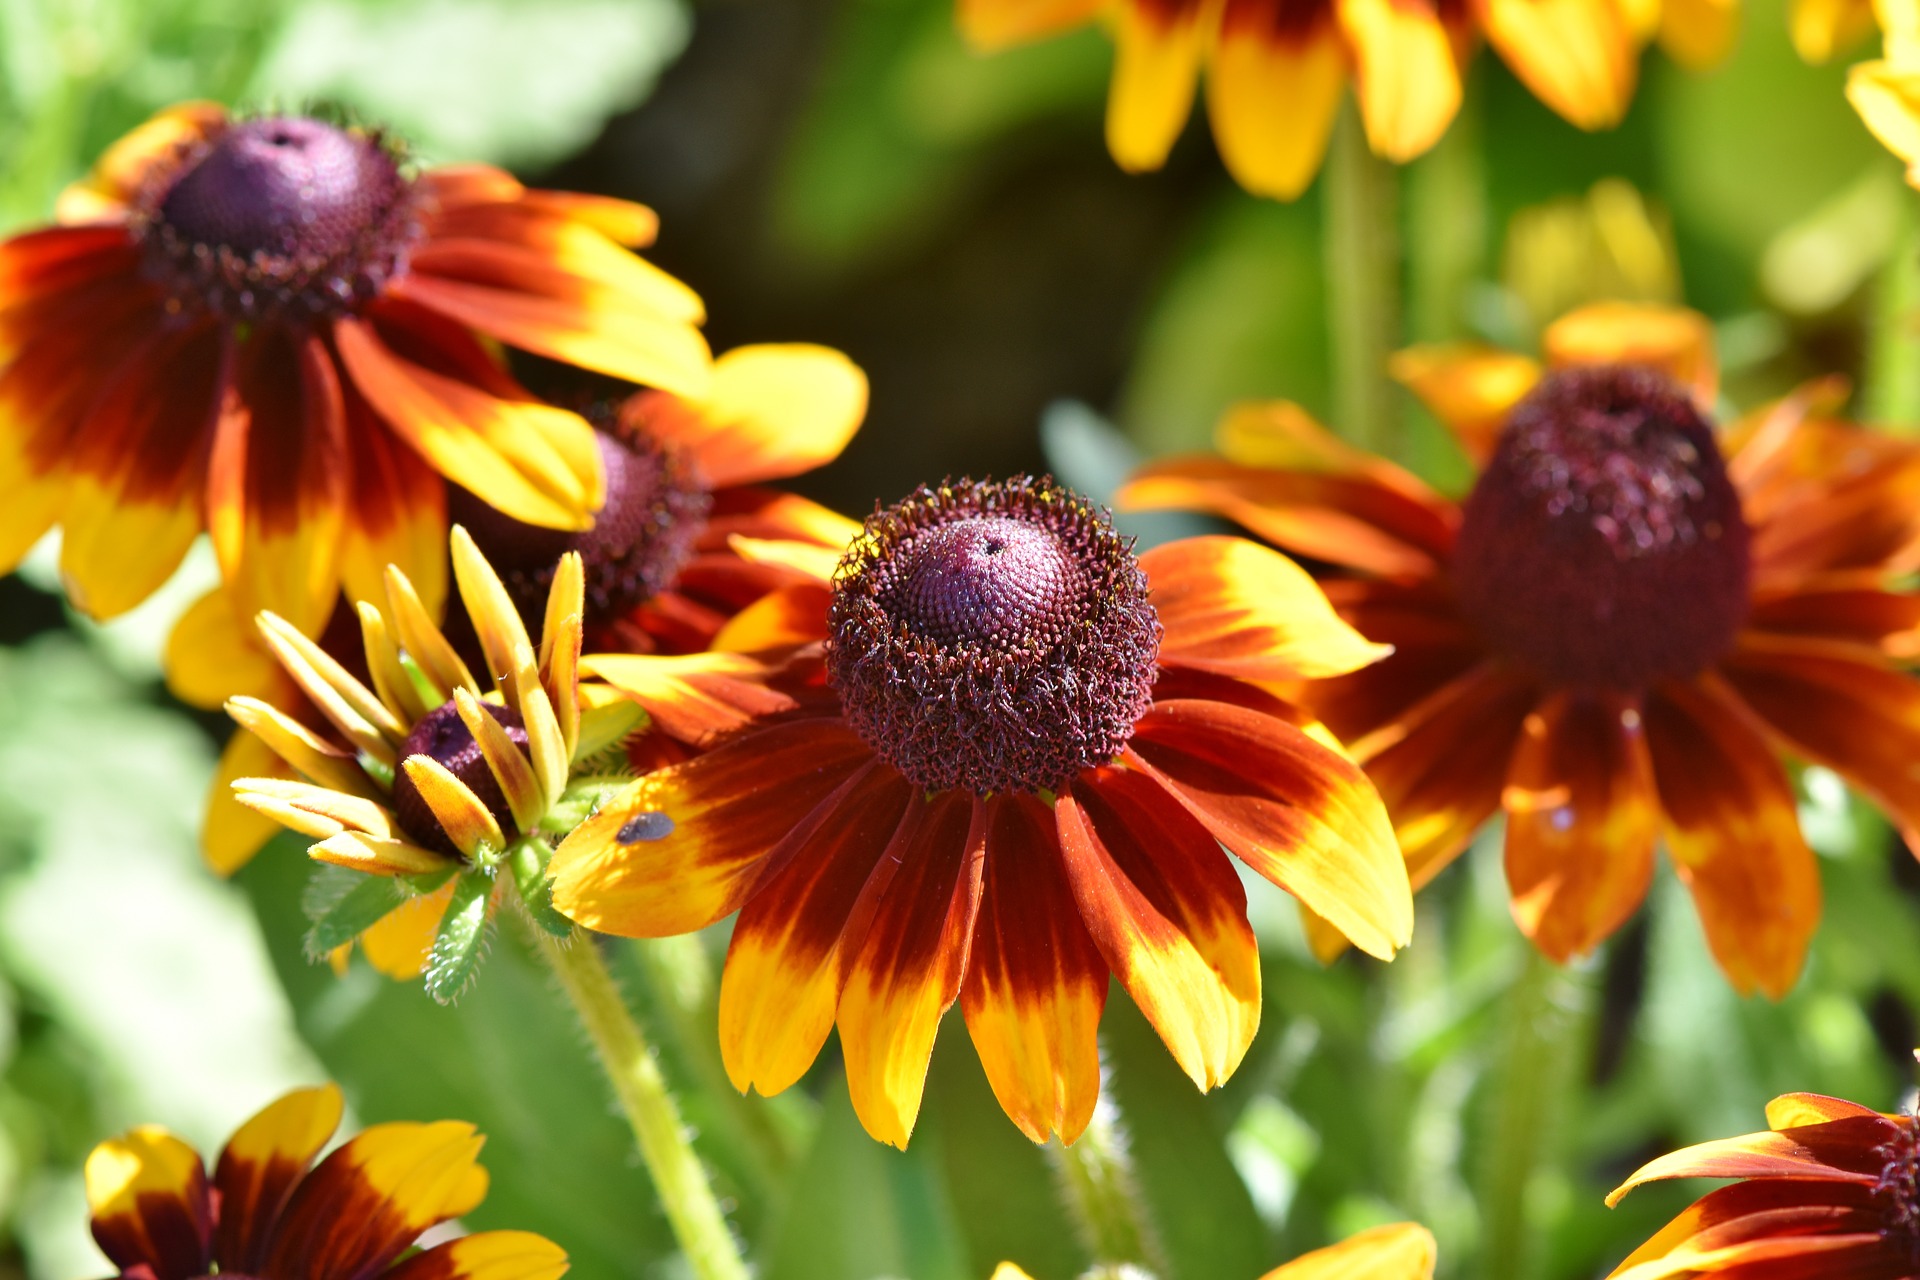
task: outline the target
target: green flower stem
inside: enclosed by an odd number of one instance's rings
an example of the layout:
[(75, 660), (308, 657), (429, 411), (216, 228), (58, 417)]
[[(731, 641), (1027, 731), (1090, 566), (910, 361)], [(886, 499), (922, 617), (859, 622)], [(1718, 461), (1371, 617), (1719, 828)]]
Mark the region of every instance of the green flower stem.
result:
[(1046, 1147), (1063, 1192), (1063, 1198), (1095, 1263), (1091, 1276), (1118, 1275), (1120, 1267), (1133, 1267), (1132, 1275), (1150, 1278), (1166, 1272), (1127, 1153), (1125, 1133), (1110, 1100), (1104, 1100), (1084, 1133), (1071, 1146), (1054, 1141)]
[(1865, 373), (1863, 418), (1903, 435), (1920, 434), (1920, 229), (1913, 200), (1902, 198), (1900, 226), (1891, 253), (1877, 280), (1874, 318)]
[(1387, 361), (1400, 342), (1400, 248), (1394, 166), (1372, 154), (1353, 101), (1343, 103), (1323, 175), (1323, 245), (1332, 365), (1333, 421), (1338, 430), (1359, 445), (1388, 456), (1396, 456), (1403, 445), (1399, 394), (1387, 376)]
[(1411, 336), (1422, 343), (1456, 340), (1467, 334), (1467, 292), (1485, 267), (1489, 219), (1480, 99), (1470, 78), (1459, 112), (1445, 134), (1429, 153), (1411, 164), (1406, 173), (1408, 308)]
[(1530, 945), (1521, 942), (1526, 960), (1505, 1001), (1508, 1019), (1500, 1056), (1488, 1081), (1491, 1105), (1488, 1146), (1479, 1201), (1484, 1208), (1485, 1253), (1479, 1273), (1487, 1280), (1515, 1280), (1539, 1274), (1541, 1263), (1529, 1210), (1539, 1172), (1553, 1142), (1586, 1045), (1588, 992)]
[(533, 930), (542, 955), (572, 1003), (619, 1098), (673, 1230), (698, 1280), (746, 1280), (748, 1271), (645, 1036), (625, 1002), (591, 935), (576, 928), (572, 938), (564, 940)]

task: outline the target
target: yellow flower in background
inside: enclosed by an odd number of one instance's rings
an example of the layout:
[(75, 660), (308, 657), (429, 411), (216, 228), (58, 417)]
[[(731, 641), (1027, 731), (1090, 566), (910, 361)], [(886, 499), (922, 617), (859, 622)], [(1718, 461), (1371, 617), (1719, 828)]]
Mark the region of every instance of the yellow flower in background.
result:
[(1376, 665), (1310, 687), (1301, 697), (1365, 766), (1387, 802), (1416, 887), (1430, 882), (1494, 813), (1504, 811), (1506, 865), (1514, 920), (1542, 952), (1560, 962), (1588, 952), (1626, 921), (1645, 896), (1661, 838), (1692, 894), (1714, 957), (1735, 988), (1781, 996), (1796, 982), (1820, 914), (1820, 871), (1802, 833), (1783, 755), (1833, 768), (1909, 830), (1920, 828), (1920, 683), (1902, 665), (1920, 648), (1920, 598), (1900, 582), (1920, 564), (1920, 449), (1834, 418), (1835, 387), (1818, 383), (1719, 432), (1706, 416), (1717, 390), (1716, 362), (1705, 317), (1678, 309), (1608, 303), (1562, 317), (1545, 334), (1546, 366), (1520, 354), (1459, 346), (1405, 351), (1396, 371), (1453, 430), (1481, 473), (1465, 502), (1455, 503), (1398, 467), (1339, 442), (1292, 404), (1242, 406), (1222, 425), (1223, 458), (1173, 459), (1146, 467), (1119, 495), (1125, 507), (1208, 510), (1330, 567), (1322, 583), (1344, 618), (1394, 653)]
[[(1367, 1229), (1337, 1244), (1310, 1252), (1267, 1273), (1258, 1280), (1431, 1280), (1436, 1260), (1436, 1246), (1430, 1231), (1416, 1223), (1398, 1223)], [(995, 1270), (990, 1280), (1031, 1280), (1027, 1273), (1012, 1262), (1002, 1262)]]
[(1490, 0), (1473, 6), (1461, 0), (958, 0), (958, 24), (974, 45), (991, 50), (1102, 20), (1117, 44), (1105, 126), (1109, 148), (1120, 167), (1135, 172), (1159, 168), (1185, 124), (1203, 72), (1208, 113), (1221, 156), (1238, 183), (1254, 194), (1292, 200), (1309, 185), (1320, 166), (1345, 87), (1351, 79), (1369, 143), (1376, 154), (1396, 162), (1410, 161), (1436, 144), (1459, 109), (1465, 65), (1483, 36), (1538, 98), (1573, 124), (1590, 131), (1616, 125), (1632, 100), (1640, 48), (1655, 35), (1671, 55), (1691, 65), (1711, 64), (1729, 47), (1737, 18), (1736, 0)]
[(0, 241), (0, 478), (0, 569), (10, 569), (50, 526), (62, 528), (61, 570), (76, 605), (103, 618), (137, 605), (171, 574), (195, 536), (206, 529), (241, 617), (270, 608), (307, 635), (322, 629), (344, 584), (353, 599), (378, 599), (384, 565), (400, 564), (435, 611), (444, 586), (445, 481), (458, 484), (519, 519), (553, 529), (587, 529), (604, 495), (591, 429), (575, 414), (538, 402), (504, 372), (495, 343), (698, 398), (712, 380), (700, 298), (626, 248), (651, 242), (657, 219), (644, 207), (609, 198), (528, 189), (501, 170), (471, 165), (414, 171), (386, 136), (296, 115), (235, 119), (215, 104), (189, 103), (162, 112), (107, 150), (91, 177), (62, 196), (58, 224)]
[(85, 1163), (85, 1183), (94, 1239), (126, 1280), (194, 1280), (216, 1274), (264, 1280), (559, 1280), (569, 1267), (566, 1252), (540, 1235), (507, 1229), (465, 1235), (416, 1251), (415, 1244), (426, 1231), (470, 1212), (485, 1198), (489, 1177), (476, 1160), (485, 1139), (469, 1123), (386, 1123), (369, 1127), (315, 1163), (340, 1122), (343, 1103), (339, 1088), (329, 1085), (290, 1093), (246, 1121), (223, 1148), (211, 1174), (193, 1148), (157, 1126), (143, 1126), (96, 1146)]

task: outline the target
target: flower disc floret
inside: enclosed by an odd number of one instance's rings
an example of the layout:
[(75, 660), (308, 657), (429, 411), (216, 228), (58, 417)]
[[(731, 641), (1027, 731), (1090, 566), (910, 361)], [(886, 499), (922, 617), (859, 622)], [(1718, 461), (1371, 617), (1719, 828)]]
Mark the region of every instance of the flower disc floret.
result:
[(1750, 608), (1750, 533), (1710, 428), (1685, 390), (1651, 368), (1615, 365), (1574, 368), (1551, 374), (1514, 409), (1465, 508), (1452, 563), (1462, 611), (1493, 647), (1541, 677), (1576, 688), (1630, 692), (1696, 674), (1728, 651)]
[(469, 530), (529, 625), (538, 625), (560, 556), (570, 551), (580, 553), (585, 575), (586, 620), (591, 624), (607, 622), (650, 600), (672, 583), (691, 556), (711, 509), (711, 496), (679, 450), (639, 429), (594, 414), (598, 450), (605, 477), (605, 502), (589, 530), (577, 533), (543, 528), (512, 519), (463, 489), (450, 495), (449, 517)]
[(871, 517), (836, 571), (826, 650), (828, 675), (850, 724), (873, 749), (915, 784), (931, 792), (960, 788), (974, 794), (1055, 791), (1078, 771), (1110, 762), (1123, 749), (1150, 702), (1161, 629), (1129, 540), (1115, 532), (1106, 514), (1050, 480), (1018, 477), (1002, 483), (965, 481), (921, 490)]
[(378, 295), (389, 279), (401, 273), (418, 230), (412, 186), (383, 138), (304, 117), (265, 117), (228, 125), (209, 139), (195, 143), (138, 199), (133, 223), (146, 251), (148, 270), (177, 298), (240, 320), (344, 313)]

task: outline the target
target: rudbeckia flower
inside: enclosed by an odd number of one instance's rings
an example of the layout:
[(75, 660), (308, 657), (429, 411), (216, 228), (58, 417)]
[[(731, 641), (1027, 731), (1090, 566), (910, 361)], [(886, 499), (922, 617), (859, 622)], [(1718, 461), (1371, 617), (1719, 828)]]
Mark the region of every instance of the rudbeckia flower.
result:
[(1336, 618), (1309, 577), (1281, 556), (1239, 539), (1198, 539), (1135, 555), (1100, 511), (1050, 481), (1022, 479), (925, 488), (870, 517), (831, 577), (768, 596), (721, 634), (718, 644), (815, 643), (815, 678), (783, 714), (757, 718), (704, 755), (644, 776), (565, 839), (552, 860), (555, 906), (588, 928), (634, 937), (686, 933), (739, 911), (722, 980), (719, 1030), (724, 1061), (735, 1087), (775, 1094), (804, 1074), (837, 1023), (855, 1111), (873, 1136), (903, 1147), (915, 1122), (937, 1023), (956, 997), (1000, 1104), (1029, 1137), (1075, 1139), (1088, 1123), (1100, 1088), (1096, 1031), (1111, 974), (1117, 977), (1200, 1088), (1215, 1087), (1236, 1068), (1258, 1026), (1260, 971), (1241, 884), (1222, 846), (1306, 902), (1366, 952), (1387, 958), (1409, 938), (1409, 887), (1381, 805), (1364, 775), (1260, 684), (1349, 671), (1381, 653)]
[(342, 1094), (332, 1085), (291, 1092), (244, 1123), (223, 1148), (210, 1177), (198, 1153), (162, 1128), (144, 1125), (94, 1148), (85, 1165), (85, 1184), (96, 1242), (126, 1280), (195, 1280), (215, 1273), (281, 1280), (558, 1280), (568, 1268), (566, 1252), (540, 1235), (508, 1230), (476, 1232), (413, 1252), (413, 1244), (429, 1229), (473, 1211), (485, 1196), (489, 1178), (476, 1159), (485, 1140), (466, 1122), (390, 1123), (369, 1127), (315, 1163), (341, 1121)]
[[(698, 398), (643, 390), (596, 418), (594, 442), (606, 480), (604, 504), (591, 531), (555, 531), (515, 520), (464, 489), (452, 489), (449, 509), (499, 577), (529, 630), (542, 627), (551, 584), (564, 554), (578, 553), (583, 570), (582, 623), (588, 648), (609, 653), (594, 673), (641, 696), (687, 689), (684, 677), (724, 682), (757, 666), (738, 658), (701, 654), (725, 622), (751, 602), (804, 576), (785, 564), (795, 557), (832, 562), (858, 525), (804, 498), (763, 487), (763, 482), (801, 474), (837, 457), (865, 417), (867, 382), (861, 370), (837, 350), (796, 344), (741, 347), (717, 359), (708, 393)], [(223, 584), (189, 608), (169, 638), (165, 666), (170, 691), (190, 704), (213, 709), (240, 694), (301, 715), (312, 729), (325, 726), (254, 628), (232, 589)], [(275, 826), (233, 801), (232, 781), (285, 769), (261, 740), (239, 732), (227, 744), (211, 785), (201, 844), (211, 865), (224, 875), (247, 863)], [(362, 669), (358, 618), (345, 600), (313, 638), (335, 659)], [(691, 742), (735, 722), (678, 701), (658, 703), (666, 729)], [(472, 626), (457, 609), (445, 621), (458, 652), (473, 655)], [(667, 665), (640, 654), (680, 655), (685, 662)]]
[(1437, 143), (1459, 109), (1465, 64), (1482, 35), (1537, 97), (1573, 124), (1589, 130), (1611, 127), (1623, 117), (1635, 88), (1639, 48), (1655, 32), (1671, 54), (1697, 66), (1715, 61), (1729, 45), (1737, 16), (1734, 0), (1491, 0), (1474, 6), (1451, 0), (971, 0), (958, 0), (959, 27), (978, 48), (995, 49), (1103, 19), (1117, 46), (1106, 119), (1108, 148), (1122, 168), (1134, 172), (1159, 168), (1185, 124), (1204, 66), (1208, 113), (1221, 157), (1239, 184), (1254, 194), (1292, 200), (1306, 188), (1319, 168), (1346, 83), (1351, 77), (1369, 142), (1376, 154), (1396, 162), (1410, 161)]
[(551, 584), (538, 650), (504, 586), (461, 527), (452, 536), (454, 576), (486, 664), (484, 685), (433, 623), (404, 573), (388, 568), (388, 614), (365, 602), (359, 606), (367, 680), (273, 614), (259, 618), (262, 639), (324, 723), (324, 732), (254, 697), (233, 698), (227, 710), (300, 778), (241, 777), (231, 785), (240, 803), (316, 841), (308, 851), (315, 860), (367, 874), (371, 878), (324, 907), (308, 939), (309, 952), (320, 957), (358, 939), (377, 968), (399, 978), (426, 972), (429, 993), (451, 1000), (476, 972), (495, 899), (510, 881), (535, 923), (562, 937), (572, 931), (548, 906), (545, 879), (549, 842), (583, 817), (597, 795), (618, 785), (587, 768), (593, 758), (615, 746), (638, 716), (624, 697), (578, 680), (584, 575), (578, 554), (565, 555)]
[(1639, 907), (1661, 837), (1698, 908), (1712, 952), (1736, 989), (1782, 995), (1795, 981), (1820, 913), (1820, 875), (1801, 832), (1783, 755), (1833, 768), (1907, 826), (1920, 826), (1920, 684), (1896, 665), (1920, 640), (1920, 598), (1892, 583), (1920, 564), (1920, 455), (1912, 446), (1832, 419), (1833, 385), (1816, 385), (1719, 433), (1708, 420), (1716, 369), (1705, 319), (1681, 310), (1608, 303), (1564, 316), (1545, 333), (1546, 367), (1512, 354), (1454, 347), (1403, 352), (1397, 370), (1453, 430), (1482, 470), (1465, 503), (1450, 501), (1401, 469), (1339, 443), (1290, 404), (1243, 407), (1223, 423), (1222, 444), (1234, 461), (1185, 458), (1148, 466), (1120, 495), (1124, 506), (1209, 510), (1330, 567), (1323, 584), (1344, 618), (1395, 652), (1379, 665), (1317, 686), (1304, 699), (1364, 764), (1388, 804), (1416, 886), (1428, 883), (1496, 809), (1506, 813), (1505, 857), (1514, 919), (1540, 950), (1559, 962), (1593, 949)]
[[(1416, 1223), (1399, 1223), (1370, 1228), (1336, 1244), (1305, 1254), (1264, 1274), (1259, 1280), (1431, 1280), (1436, 1260), (1436, 1245), (1430, 1232)], [(1026, 1273), (1012, 1262), (1003, 1262), (995, 1271), (991, 1280), (1032, 1280)]]
[(1708, 1142), (1665, 1155), (1642, 1167), (1606, 1199), (1611, 1207), (1638, 1185), (1671, 1178), (1731, 1178), (1740, 1180), (1703, 1196), (1611, 1272), (1609, 1280), (1648, 1280), (1723, 1275), (1749, 1280), (1904, 1280), (1920, 1271), (1920, 1140), (1913, 1115), (1880, 1113), (1851, 1102), (1805, 1093), (1780, 1096), (1767, 1105), (1767, 1132)]
[(217, 106), (195, 102), (163, 112), (108, 150), (91, 177), (61, 198), (60, 223), (0, 242), (0, 480), (10, 497), (0, 515), (0, 568), (9, 568), (53, 524), (63, 528), (61, 568), (75, 603), (102, 618), (134, 606), (167, 578), (204, 527), (242, 618), (269, 607), (309, 635), (324, 625), (343, 584), (353, 599), (378, 599), (383, 566), (400, 563), (436, 609), (444, 574), (445, 477), (519, 519), (553, 529), (588, 529), (604, 488), (591, 430), (579, 416), (538, 402), (503, 372), (492, 342), (694, 397), (707, 394), (711, 367), (695, 293), (622, 247), (650, 242), (656, 218), (644, 207), (598, 197), (530, 190), (495, 168), (454, 166), (416, 172), (384, 135), (303, 117), (233, 118)]

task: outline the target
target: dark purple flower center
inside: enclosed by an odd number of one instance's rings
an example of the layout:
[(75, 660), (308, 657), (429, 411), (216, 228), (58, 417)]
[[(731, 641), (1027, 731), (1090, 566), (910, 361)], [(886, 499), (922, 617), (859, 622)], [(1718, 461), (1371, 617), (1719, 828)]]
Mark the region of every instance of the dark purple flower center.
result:
[(827, 646), (828, 673), (849, 722), (884, 759), (926, 790), (965, 789), (974, 793), (1055, 791), (1080, 770), (1109, 762), (1121, 751), (1151, 700), (1160, 629), (1129, 541), (1116, 533), (1106, 515), (1050, 481), (1019, 477), (1001, 484), (966, 482), (918, 492), (871, 517), (837, 572)]
[(209, 307), (235, 319), (341, 313), (369, 300), (400, 270), (417, 231), (411, 185), (381, 138), (302, 117), (267, 117), (232, 124), (185, 153), (154, 190), (141, 194), (134, 222), (147, 243), (150, 269), (180, 300)]
[(1920, 1265), (1920, 1134), (1916, 1134), (1916, 1123), (1911, 1116), (1901, 1116), (1895, 1122), (1898, 1127), (1895, 1136), (1876, 1150), (1885, 1162), (1879, 1181), (1874, 1189), (1876, 1197), (1881, 1203), (1889, 1236), (1903, 1243), (1910, 1261)]
[[(413, 729), (400, 750), (400, 760), (423, 754), (437, 761), (464, 784), (485, 804), (509, 840), (520, 834), (504, 796), (478, 744), (450, 701), (422, 718)], [(392, 798), (393, 810), (404, 833), (417, 845), (457, 857), (461, 855), (404, 769), (396, 769)], [(510, 708), (483, 701), (482, 705), (506, 731), (509, 738), (524, 751), (529, 744), (521, 715)]]
[(1490, 462), (1467, 501), (1451, 566), (1462, 610), (1490, 646), (1547, 681), (1581, 689), (1631, 691), (1696, 674), (1726, 652), (1747, 616), (1750, 602), (1749, 530), (1710, 428), (1684, 390), (1653, 369), (1601, 365), (1552, 373), (1512, 412)]
[(705, 526), (712, 499), (677, 452), (639, 431), (609, 423), (596, 434), (606, 479), (606, 499), (591, 530), (579, 533), (546, 529), (510, 519), (463, 489), (450, 490), (449, 519), (464, 525), (500, 576), (529, 628), (537, 634), (544, 618), (547, 595), (561, 554), (579, 551), (585, 568), (586, 621), (591, 625), (616, 619), (669, 587), (692, 554), (694, 543)]

